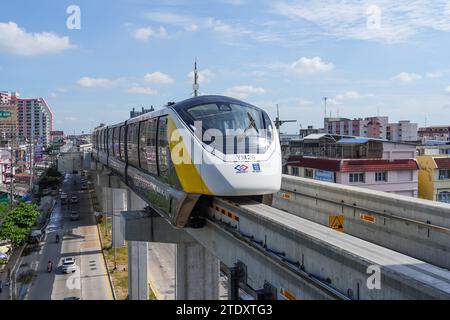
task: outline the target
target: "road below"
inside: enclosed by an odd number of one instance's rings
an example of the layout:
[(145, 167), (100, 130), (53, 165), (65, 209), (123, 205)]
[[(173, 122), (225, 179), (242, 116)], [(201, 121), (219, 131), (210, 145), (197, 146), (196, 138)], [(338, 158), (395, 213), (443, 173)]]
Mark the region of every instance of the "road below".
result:
[[(89, 191), (81, 190), (81, 177), (77, 175), (66, 175), (62, 188), (64, 192), (68, 194), (69, 200), (73, 195), (78, 197), (80, 203), (63, 205), (58, 201), (52, 213), (51, 219), (47, 229), (46, 236), (38, 251), (22, 258), (21, 269), (27, 267), (37, 271), (37, 276), (27, 293), (19, 293), (19, 298), (24, 298), (30, 300), (59, 300), (67, 298), (86, 300), (113, 300), (112, 293), (108, 278), (107, 272), (102, 255), (98, 232), (93, 213)], [(63, 274), (60, 267), (65, 257), (73, 257), (76, 262), (76, 272), (71, 274)], [(71, 221), (70, 216), (71, 211), (78, 211), (80, 219), (76, 221)], [(48, 260), (53, 262), (53, 272), (48, 273), (46, 269)], [(55, 238), (56, 234), (60, 234), (60, 242), (56, 243)]]

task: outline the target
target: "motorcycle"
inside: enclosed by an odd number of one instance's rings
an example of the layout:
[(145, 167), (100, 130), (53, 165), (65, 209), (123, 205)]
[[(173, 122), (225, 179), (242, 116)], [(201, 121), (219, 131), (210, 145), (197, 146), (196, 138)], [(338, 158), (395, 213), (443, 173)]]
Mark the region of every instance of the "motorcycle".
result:
[(59, 243), (59, 235), (56, 235), (55, 239), (56, 243)]
[(47, 265), (47, 272), (50, 273), (52, 272), (52, 267), (53, 265), (51, 261), (49, 261)]

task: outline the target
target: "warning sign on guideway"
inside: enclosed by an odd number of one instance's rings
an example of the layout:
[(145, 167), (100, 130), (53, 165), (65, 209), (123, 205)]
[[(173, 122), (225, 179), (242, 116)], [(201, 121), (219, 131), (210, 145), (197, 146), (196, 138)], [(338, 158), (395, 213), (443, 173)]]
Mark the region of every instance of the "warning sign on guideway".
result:
[(337, 231), (343, 232), (344, 230), (344, 216), (342, 215), (333, 215), (329, 216), (329, 227)]

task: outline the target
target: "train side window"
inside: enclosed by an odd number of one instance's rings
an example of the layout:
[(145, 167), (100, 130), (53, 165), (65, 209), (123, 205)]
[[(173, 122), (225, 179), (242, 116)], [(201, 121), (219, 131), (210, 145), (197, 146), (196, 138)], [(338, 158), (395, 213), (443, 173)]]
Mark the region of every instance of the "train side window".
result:
[(128, 163), (133, 166), (137, 168), (139, 168), (138, 139), (139, 123), (134, 123), (130, 125), (129, 124), (128, 129), (127, 145), (128, 151)]
[(157, 118), (154, 118), (141, 122), (140, 137), (140, 153), (139, 151), (140, 159), (140, 164), (142, 169), (147, 172), (156, 176), (158, 175), (157, 158), (157, 143), (156, 139), (157, 127)]
[(126, 128), (125, 126), (121, 126), (120, 128), (120, 132), (119, 136), (120, 140), (119, 143), (120, 159), (124, 161), (125, 161), (125, 134)]
[(108, 154), (111, 156), (115, 155), (114, 154), (114, 142), (113, 140), (115, 128), (112, 128), (108, 130)]
[(114, 127), (113, 142), (113, 153), (114, 157), (120, 158), (119, 145), (119, 141), (120, 127), (116, 127), (115, 129)]
[(180, 183), (177, 176), (173, 163), (172, 163), (170, 151), (168, 139), (168, 132), (167, 128), (168, 118), (167, 116), (163, 116), (159, 118), (158, 133), (158, 156), (159, 172), (160, 180), (169, 184), (176, 187), (180, 187)]

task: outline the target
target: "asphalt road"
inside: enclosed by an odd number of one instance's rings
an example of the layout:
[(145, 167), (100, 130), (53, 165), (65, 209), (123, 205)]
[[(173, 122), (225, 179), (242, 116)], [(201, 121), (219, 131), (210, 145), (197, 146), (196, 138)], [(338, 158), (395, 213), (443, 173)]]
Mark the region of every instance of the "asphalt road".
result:
[[(92, 209), (89, 191), (81, 191), (81, 177), (77, 175), (68, 175), (63, 184), (62, 189), (70, 197), (74, 195), (78, 197), (80, 203), (76, 204), (61, 205), (59, 198), (52, 215), (51, 222), (47, 228), (45, 243), (34, 262), (38, 275), (28, 292), (27, 300), (59, 300), (72, 297), (83, 300), (112, 300), (112, 293), (103, 258), (95, 220)], [(72, 257), (76, 259), (77, 271), (72, 274), (63, 274), (60, 267), (65, 257)], [(81, 218), (77, 221), (70, 221), (70, 213), (73, 209), (78, 211)], [(53, 261), (53, 273), (47, 273), (46, 269), (48, 260)], [(61, 234), (59, 244), (54, 240), (57, 233)]]

